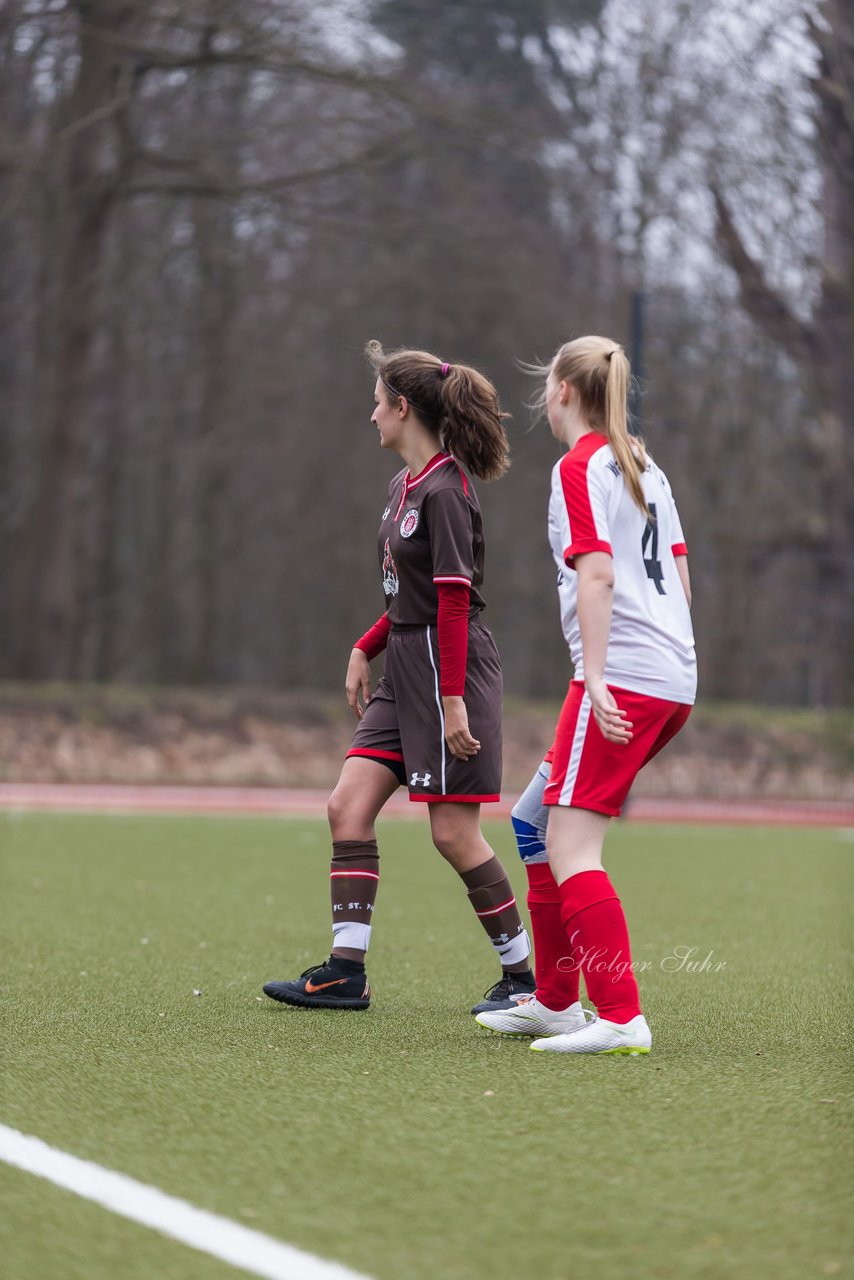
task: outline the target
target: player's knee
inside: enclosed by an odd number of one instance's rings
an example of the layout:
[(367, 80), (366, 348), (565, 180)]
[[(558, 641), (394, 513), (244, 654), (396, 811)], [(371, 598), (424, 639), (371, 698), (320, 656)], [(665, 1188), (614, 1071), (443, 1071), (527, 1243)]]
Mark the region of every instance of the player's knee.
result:
[(346, 811), (342, 798), (337, 791), (333, 791), (326, 803), (326, 816), (329, 820), (329, 825), (332, 829), (333, 841), (337, 832), (337, 828), (341, 823)]
[(333, 840), (361, 840), (374, 838), (375, 833), (374, 826), (376, 812), (371, 806), (370, 799), (364, 792), (347, 785), (339, 784), (331, 795), (327, 803), (327, 816)]
[(440, 816), (433, 815), (431, 823), (433, 843), (438, 852), (447, 860), (455, 865), (470, 852), (471, 840), (470, 832), (460, 830), (453, 822), (445, 823)]
[(327, 805), (327, 816), (333, 838), (342, 837), (342, 827), (353, 820), (352, 806), (340, 788), (336, 788), (329, 798)]
[(432, 836), (434, 846), (441, 855), (453, 863), (465, 850), (465, 842), (452, 832), (434, 830)]

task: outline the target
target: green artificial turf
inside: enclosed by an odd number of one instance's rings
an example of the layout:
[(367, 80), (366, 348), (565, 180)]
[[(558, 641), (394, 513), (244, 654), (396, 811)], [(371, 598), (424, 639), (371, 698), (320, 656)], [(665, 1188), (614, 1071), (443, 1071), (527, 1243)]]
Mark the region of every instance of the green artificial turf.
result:
[[(0, 815), (3, 1048), (0, 1122), (322, 1256), (337, 1259), (380, 1280), (655, 1277), (763, 1280), (848, 1275), (850, 1174), (843, 1137), (849, 1110), (845, 937), (854, 845), (839, 831), (618, 825), (610, 835), (607, 862), (627, 909), (655, 1049), (647, 1060), (532, 1055), (526, 1042), (488, 1035), (467, 1011), (498, 973), (457, 878), (431, 848), (425, 821), (381, 824), (382, 874), (369, 970), (376, 997), (367, 1014), (293, 1010), (258, 997), (265, 978), (293, 976), (328, 952), (327, 832), (321, 822)], [(0, 1163), (0, 1252), (5, 1280), (220, 1279), (235, 1270)], [(525, 880), (507, 823), (486, 827), (523, 901)], [(678, 948), (695, 948), (699, 972), (663, 964)]]

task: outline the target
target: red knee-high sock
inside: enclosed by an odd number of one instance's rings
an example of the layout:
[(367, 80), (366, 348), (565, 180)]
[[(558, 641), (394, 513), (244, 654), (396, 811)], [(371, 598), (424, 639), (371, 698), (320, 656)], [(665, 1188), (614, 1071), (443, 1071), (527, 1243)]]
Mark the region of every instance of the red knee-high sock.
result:
[(609, 878), (603, 870), (591, 870), (573, 875), (560, 885), (561, 916), (585, 980), (588, 993), (600, 1016), (616, 1023), (626, 1023), (640, 1013), (638, 986), (632, 969), (629, 936), (621, 903)]
[(531, 921), (534, 945), (537, 999), (552, 1010), (564, 1010), (579, 999), (579, 970), (573, 959), (573, 952), (561, 919), (561, 900), (560, 891), (548, 863), (526, 865), (529, 886), (527, 901)]

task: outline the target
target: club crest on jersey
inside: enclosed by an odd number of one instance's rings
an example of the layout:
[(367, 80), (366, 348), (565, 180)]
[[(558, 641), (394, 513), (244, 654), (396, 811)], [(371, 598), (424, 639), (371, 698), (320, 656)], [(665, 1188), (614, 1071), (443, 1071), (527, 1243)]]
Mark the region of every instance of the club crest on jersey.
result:
[(400, 533), (402, 537), (407, 538), (411, 537), (417, 529), (419, 521), (419, 510), (416, 508), (412, 508), (405, 513), (400, 525)]
[(382, 566), (382, 574), (384, 594), (389, 597), (396, 596), (399, 592), (399, 579), (396, 565), (390, 550), (389, 539), (385, 539)]

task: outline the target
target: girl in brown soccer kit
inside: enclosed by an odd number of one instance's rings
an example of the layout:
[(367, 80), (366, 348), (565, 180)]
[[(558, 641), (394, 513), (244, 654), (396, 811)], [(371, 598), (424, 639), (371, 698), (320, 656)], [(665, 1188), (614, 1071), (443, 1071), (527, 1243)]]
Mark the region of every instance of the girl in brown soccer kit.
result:
[[(388, 354), (374, 341), (366, 349), (376, 375), (374, 422), (383, 447), (398, 453), (405, 466), (391, 481), (379, 529), (378, 554), (386, 610), (353, 648), (346, 678), (347, 697), (359, 723), (328, 809), (333, 851), (331, 870), (333, 946), (329, 959), (293, 980), (268, 982), (263, 991), (276, 1000), (298, 1006), (361, 1009), (371, 1002), (365, 964), (380, 870), (374, 820), (399, 785), (407, 785), (411, 801), (427, 803), (434, 845), (461, 876), (471, 902), (501, 961), (503, 974), (477, 1010), (502, 1007), (515, 995), (531, 994), (535, 983), (529, 965), (529, 944), (506, 873), (480, 831), (480, 805), (500, 799), (502, 678), (497, 649), (481, 620), (484, 549), (482, 522), (477, 496), (466, 473), (488, 480), (508, 469), (508, 449), (495, 387), (473, 368), (445, 363), (425, 351), (403, 350)], [(385, 649), (385, 671), (373, 696), (370, 690), (370, 660)]]

